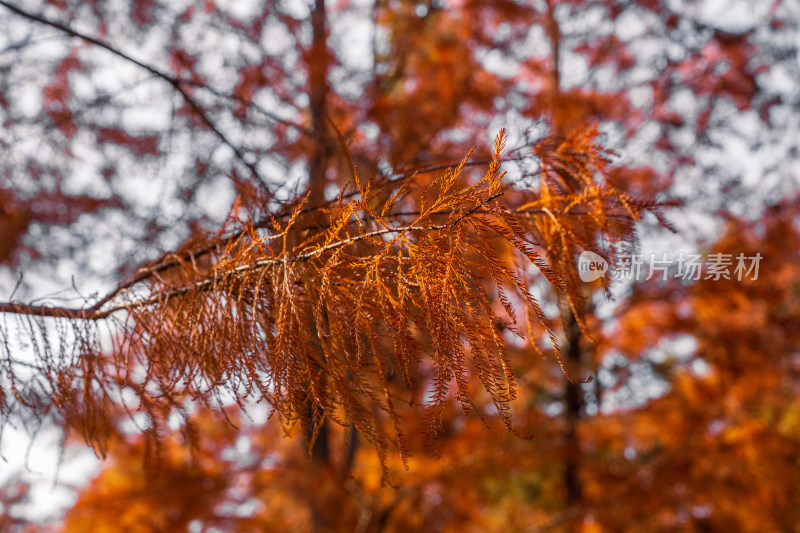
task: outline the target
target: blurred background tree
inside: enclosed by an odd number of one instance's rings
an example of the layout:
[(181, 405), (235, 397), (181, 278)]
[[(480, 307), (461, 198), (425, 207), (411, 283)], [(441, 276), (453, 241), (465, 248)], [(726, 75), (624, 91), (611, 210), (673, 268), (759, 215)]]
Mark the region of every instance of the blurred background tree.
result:
[[(605, 147), (615, 150), (608, 183), (635, 198), (680, 198), (684, 204), (668, 217), (678, 234), (668, 238), (651, 217), (638, 226), (640, 241), (625, 252), (761, 253), (764, 258), (759, 280), (627, 283), (611, 287), (617, 304), (605, 302), (601, 285), (575, 285), (571, 301), (543, 282), (528, 280), (552, 320), (571, 376), (595, 375), (590, 385), (567, 381), (545, 339), (516, 343), (502, 330), (519, 384), (512, 411), (518, 430), (536, 434), (532, 441), (506, 434), (497, 409), (480, 405), (489, 430), (478, 419), (462, 415), (452, 392), (445, 405), (437, 461), (423, 454), (424, 412), (404, 410), (402, 424), (409, 441), (408, 472), (394, 458), (382, 459), (351, 430), (328, 424), (318, 427), (312, 462), (299, 438), (285, 439), (278, 423), (250, 423), (234, 408), (224, 407), (229, 422), (199, 408), (191, 447), (184, 443), (186, 428), (175, 422), (154, 442), (129, 427), (124, 407), (110, 408), (108, 459), (55, 530), (210, 530), (485, 531), (489, 530), (570, 531), (790, 531), (799, 522), (790, 500), (798, 487), (798, 347), (792, 327), (796, 320), (798, 117), (798, 8), (790, 2), (569, 1), (513, 2), (151, 2), (0, 2), (5, 41), (0, 55), (3, 157), (0, 258), (8, 294), (25, 271), (14, 297), (25, 302), (71, 285), (79, 306), (96, 303), (92, 296), (170, 250), (195, 246), (231, 214), (259, 222), (269, 212), (291, 211), (307, 190), (311, 206), (335, 199), (357, 165), (361, 181), (389, 182), (421, 168), (442, 171), (477, 145), (472, 161), (487, 167), (495, 132), (508, 128), (507, 178), (523, 200), (542, 197), (542, 169), (559, 169), (558, 144), (578, 128), (597, 123)], [(549, 248), (556, 271), (574, 270), (574, 254)], [(156, 477), (141, 468), (144, 458), (158, 463)], [(562, 188), (580, 194), (581, 184), (567, 181)], [(387, 461), (394, 487), (382, 485)], [(9, 485), (9, 506), (23, 493)]]

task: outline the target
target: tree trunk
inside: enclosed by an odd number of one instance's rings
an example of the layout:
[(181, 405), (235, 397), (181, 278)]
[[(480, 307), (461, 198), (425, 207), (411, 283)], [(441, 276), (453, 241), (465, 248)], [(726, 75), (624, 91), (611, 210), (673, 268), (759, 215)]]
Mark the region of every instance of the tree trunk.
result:
[[(311, 127), (315, 141), (309, 160), (309, 178), (308, 189), (310, 193), (309, 201), (310, 205), (319, 205), (325, 201), (326, 171), (328, 165), (329, 153), (327, 147), (326, 109), (328, 92), (328, 54), (326, 38), (326, 17), (325, 0), (315, 0), (311, 18), (313, 39), (308, 56), (309, 91)], [(311, 449), (312, 463), (309, 472), (324, 470), (320, 475), (327, 477), (330, 473), (330, 450), (327, 424), (323, 421), (321, 427), (315, 427), (313, 420), (313, 400), (309, 397), (306, 402), (311, 421), (304, 427), (307, 441), (316, 432), (317, 436)], [(334, 530), (332, 521), (324, 487), (308, 495), (311, 511), (312, 533), (326, 533)], [(309, 327), (314, 328), (313, 322)]]
[[(565, 456), (564, 463), (563, 480), (565, 491), (565, 507), (569, 509), (578, 507), (582, 500), (582, 488), (579, 476), (580, 460), (581, 453), (578, 429), (582, 411), (582, 393), (581, 384), (566, 380), (564, 393), (565, 399), (565, 418), (566, 428), (564, 438), (564, 448)], [(568, 309), (564, 314), (566, 343), (564, 355), (567, 367), (571, 373), (578, 374), (582, 362), (581, 339), (582, 333), (573, 313)], [(577, 521), (573, 521), (573, 530), (577, 531), (580, 525)]]
[(329, 91), (327, 78), (329, 65), (326, 38), (326, 13), (324, 0), (315, 0), (314, 10), (311, 15), (313, 39), (308, 58), (309, 78), (309, 90), (311, 126), (316, 141), (314, 150), (309, 160), (309, 180), (310, 200), (311, 204), (318, 204), (323, 202), (326, 183), (325, 173), (330, 155), (325, 141), (328, 137), (326, 123), (327, 96)]

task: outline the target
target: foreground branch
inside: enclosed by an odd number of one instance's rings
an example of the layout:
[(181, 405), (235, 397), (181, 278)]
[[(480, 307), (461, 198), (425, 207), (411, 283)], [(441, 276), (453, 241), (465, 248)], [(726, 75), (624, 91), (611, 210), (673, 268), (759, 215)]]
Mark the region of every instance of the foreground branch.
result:
[[(450, 229), (469, 216), (481, 209), (483, 205), (479, 204), (448, 223), (430, 226), (416, 226), (412, 225), (378, 230), (361, 234), (294, 256), (265, 259), (243, 265), (221, 272), (215, 272), (212, 277), (189, 285), (157, 294), (149, 298), (123, 303), (104, 309), (101, 308), (117, 295), (133, 286), (131, 282), (121, 283), (94, 305), (86, 308), (77, 308), (54, 306), (31, 305), (12, 302), (0, 302), (0, 313), (8, 313), (53, 318), (62, 318), (86, 320), (102, 320), (116, 312), (144, 307), (194, 291), (203, 291), (228, 278), (243, 273), (276, 265), (308, 261), (324, 253), (368, 239), (392, 233), (435, 231)], [(137, 275), (135, 279), (143, 281), (156, 274), (155, 270), (150, 269)], [(487, 203), (501, 196), (501, 191), (488, 197), (483, 204)], [(275, 238), (283, 235), (279, 234), (268, 237)], [(175, 265), (180, 264), (176, 260)]]

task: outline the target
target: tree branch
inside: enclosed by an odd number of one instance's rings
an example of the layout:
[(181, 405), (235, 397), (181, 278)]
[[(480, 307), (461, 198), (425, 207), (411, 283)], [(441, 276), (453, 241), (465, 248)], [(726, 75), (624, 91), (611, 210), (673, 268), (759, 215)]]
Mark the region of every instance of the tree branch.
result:
[[(245, 232), (241, 229), (220, 241), (209, 244), (190, 252), (180, 259), (167, 259), (148, 268), (143, 268), (129, 279), (117, 285), (96, 303), (89, 307), (77, 308), (55, 306), (31, 305), (12, 302), (0, 302), (0, 313), (71, 319), (98, 320), (106, 318), (115, 312), (130, 308), (131, 304), (122, 304), (100, 311), (103, 307), (122, 292), (165, 271), (180, 265), (184, 262), (199, 258), (218, 248), (221, 244), (230, 242), (242, 236)], [(407, 226), (378, 230), (333, 243), (323, 248), (295, 256), (277, 259), (267, 259), (238, 267), (222, 273), (222, 277), (276, 264), (305, 261), (327, 251), (369, 238), (396, 232), (442, 230), (453, 226), (463, 218), (481, 210), (483, 206), (479, 205), (464, 213), (458, 220), (434, 226)], [(205, 280), (192, 286), (176, 289), (166, 296), (175, 296), (184, 294), (192, 288), (200, 288), (212, 282), (220, 280), (219, 274), (215, 280)], [(544, 210), (512, 210), (516, 214), (531, 216), (544, 214)], [(418, 216), (422, 212), (416, 211), (389, 213), (388, 218), (396, 216)], [(150, 305), (157, 302), (161, 296), (139, 301), (135, 307)], [(573, 216), (585, 216), (590, 213), (571, 211), (557, 214)], [(441, 210), (429, 215), (441, 216), (453, 214), (453, 210)], [(631, 219), (630, 215), (610, 213), (604, 216)], [(269, 240), (281, 237), (283, 233), (262, 237)], [(304, 226), (299, 230), (321, 229), (317, 226)], [(486, 199), (487, 203), (503, 193), (498, 193)]]
[(212, 131), (222, 143), (229, 147), (241, 163), (246, 166), (252, 175), (266, 190), (270, 192), (266, 181), (260, 174), (254, 165), (246, 160), (245, 155), (239, 147), (233, 144), (208, 115), (205, 110), (190, 96), (184, 85), (193, 85), (184, 80), (179, 79), (133, 57), (106, 42), (78, 31), (58, 22), (50, 20), (40, 15), (22, 9), (9, 3), (4, 0), (0, 0), (1, 5), (20, 16), (43, 25), (51, 27), (73, 37), (79, 38), (89, 43), (106, 50), (115, 55), (137, 66), (172, 86), (200, 118)]
[[(391, 233), (403, 233), (413, 231), (438, 231), (451, 228), (479, 210), (484, 204), (501, 196), (504, 192), (499, 192), (490, 196), (452, 221), (442, 224), (430, 226), (416, 226), (412, 225), (383, 229), (357, 235), (295, 256), (265, 259), (242, 265), (226, 271), (213, 273), (213, 277), (182, 287), (159, 293), (148, 298), (119, 304), (102, 310), (103, 305), (134, 284), (130, 281), (120, 284), (93, 306), (84, 308), (74, 308), (54, 306), (29, 305), (12, 302), (0, 302), (0, 312), (45, 317), (90, 320), (101, 320), (119, 311), (145, 307), (166, 299), (193, 291), (202, 291), (234, 275), (275, 265), (308, 261), (324, 253), (367, 239)], [(140, 281), (148, 278), (155, 274), (152, 269), (137, 275)]]

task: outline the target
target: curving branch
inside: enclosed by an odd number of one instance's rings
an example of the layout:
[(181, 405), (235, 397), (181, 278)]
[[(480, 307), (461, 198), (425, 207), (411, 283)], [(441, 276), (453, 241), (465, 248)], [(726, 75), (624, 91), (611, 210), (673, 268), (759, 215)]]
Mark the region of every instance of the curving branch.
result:
[[(162, 292), (148, 298), (122, 303), (103, 309), (104, 305), (122, 292), (130, 288), (137, 283), (154, 276), (159, 272), (152, 268), (143, 270), (132, 280), (121, 283), (95, 304), (89, 307), (81, 308), (22, 304), (14, 302), (0, 302), (0, 313), (7, 313), (52, 318), (62, 318), (86, 320), (102, 320), (119, 311), (145, 307), (172, 297), (182, 295), (192, 291), (203, 291), (225, 279), (242, 273), (275, 265), (308, 261), (324, 253), (365, 240), (392, 233), (435, 231), (450, 229), (466, 218), (481, 210), (483, 205), (501, 196), (501, 191), (488, 197), (480, 204), (464, 212), (457, 218), (446, 223), (430, 226), (409, 225), (372, 231), (328, 244), (304, 253), (293, 256), (263, 259), (220, 272), (214, 272), (213, 276), (189, 285)], [(282, 237), (283, 233), (267, 237), (271, 239)], [(172, 265), (180, 264), (176, 259)]]
[(193, 99), (185, 87), (190, 84), (185, 80), (173, 76), (135, 58), (106, 42), (73, 29), (61, 23), (50, 20), (43, 16), (27, 11), (4, 0), (0, 0), (0, 4), (19, 16), (35, 22), (58, 30), (70, 36), (78, 38), (107, 51), (135, 65), (156, 77), (168, 83), (186, 102), (197, 115), (212, 131), (219, 140), (233, 151), (236, 157), (248, 170), (257, 181), (269, 192), (269, 189), (265, 180), (260, 174), (254, 164), (247, 161), (241, 149), (230, 141), (209, 116), (205, 109)]
[[(188, 252), (182, 258), (169, 258), (141, 270), (133, 276), (117, 285), (97, 302), (91, 306), (83, 308), (24, 304), (15, 302), (0, 302), (0, 313), (5, 313), (53, 318), (62, 318), (86, 320), (101, 320), (116, 312), (126, 309), (145, 306), (155, 303), (165, 296), (169, 297), (184, 294), (193, 288), (200, 289), (213, 281), (205, 280), (188, 287), (176, 289), (166, 294), (131, 303), (121, 304), (106, 309), (102, 308), (121, 293), (144, 281), (155, 277), (159, 274), (186, 262), (198, 259), (218, 249), (220, 245), (234, 241), (245, 233), (241, 229), (219, 241), (205, 245), (193, 251)], [(356, 236), (301, 255), (278, 259), (267, 259), (244, 265), (217, 275), (214, 281), (218, 281), (222, 277), (275, 264), (289, 263), (309, 260), (324, 252), (366, 239), (391, 233), (400, 233), (412, 231), (427, 231), (448, 229), (454, 222), (433, 226), (403, 226), (380, 230)], [(511, 210), (515, 215), (532, 216), (547, 214), (543, 208), (533, 210)], [(603, 216), (630, 220), (634, 220), (629, 214), (607, 213)], [(399, 216), (417, 216), (422, 213), (418, 211), (391, 213), (388, 217)], [(587, 212), (569, 211), (555, 214), (577, 216), (590, 216)], [(444, 216), (453, 214), (453, 210), (444, 210), (429, 214), (431, 216)], [(482, 206), (478, 206), (473, 210), (466, 212), (464, 217), (480, 210)], [(317, 226), (303, 226), (300, 230), (321, 229)], [(262, 238), (271, 239), (282, 237), (281, 233)], [(498, 193), (487, 200), (493, 199), (503, 193)]]

